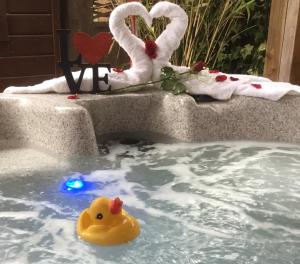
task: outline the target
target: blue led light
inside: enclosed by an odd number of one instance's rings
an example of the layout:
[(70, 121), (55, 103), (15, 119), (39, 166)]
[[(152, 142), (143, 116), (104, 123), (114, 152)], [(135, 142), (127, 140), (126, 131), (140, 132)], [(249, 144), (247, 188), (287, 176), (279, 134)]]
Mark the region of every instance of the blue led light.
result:
[[(78, 173), (79, 174), (75, 173), (77, 174), (69, 176), (64, 177), (64, 179), (62, 183), (61, 181), (60, 190), (62, 192), (73, 193), (75, 194), (80, 193), (84, 193), (85, 191), (94, 189), (96, 187), (92, 181), (86, 180), (86, 176)], [(98, 184), (97, 183), (97, 188), (99, 188)]]
[(89, 183), (85, 181), (84, 181), (82, 177), (69, 177), (71, 178), (66, 179), (63, 183), (61, 187), (61, 191), (66, 192), (75, 192), (75, 193), (83, 191), (88, 188), (91, 187)]
[(80, 179), (70, 179), (66, 181), (65, 184), (67, 188), (67, 190), (70, 190), (74, 189), (78, 190), (83, 188), (84, 186), (84, 181), (83, 181)]

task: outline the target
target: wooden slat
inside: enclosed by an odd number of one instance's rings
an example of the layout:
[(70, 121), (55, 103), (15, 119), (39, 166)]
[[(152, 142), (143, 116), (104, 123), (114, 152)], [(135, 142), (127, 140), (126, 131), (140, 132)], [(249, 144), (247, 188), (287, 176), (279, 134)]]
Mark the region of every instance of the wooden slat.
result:
[(51, 0), (7, 0), (7, 5), (8, 13), (19, 14), (39, 14), (46, 13), (50, 14), (51, 12)]
[(289, 82), (291, 79), (292, 65), (294, 54), (298, 48), (295, 41), (296, 39), (296, 35), (297, 23), (300, 10), (300, 0), (285, 0), (277, 1), (273, 0), (272, 4), (269, 28), (267, 50), (264, 75), (274, 81), (280, 81)]
[[(61, 0), (52, 0), (52, 24), (53, 40), (53, 44), (55, 60), (55, 72), (56, 76), (62, 75), (61, 69), (60, 68), (57, 62), (61, 61), (60, 60), (60, 51), (59, 40), (59, 36), (57, 32), (57, 29), (61, 28), (63, 26), (60, 17), (61, 12), (60, 7)], [(64, 14), (65, 17), (68, 14)]]
[(0, 42), (4, 41), (8, 41), (8, 29), (7, 20), (5, 15), (0, 16)]
[(1, 92), (6, 88), (9, 86), (25, 86), (37, 84), (42, 82), (42, 81), (54, 78), (54, 75), (40, 75), (36, 76), (26, 76), (7, 78), (0, 78), (0, 92)]
[(295, 50), (292, 67), (291, 82), (294, 84), (300, 85), (300, 48), (299, 50), (300, 44), (300, 13), (299, 11), (298, 18), (298, 22), (296, 34), (295, 49)]
[(0, 58), (0, 77), (13, 77), (24, 76), (43, 75), (54, 74), (54, 66), (55, 60), (54, 56), (41, 56), (33, 57), (9, 57), (5, 58), (5, 57)]
[(47, 35), (43, 36), (35, 35), (31, 36), (26, 35), (22, 36), (10, 36), (9, 39), (9, 43), (8, 45), (9, 49), (5, 51), (0, 49), (0, 56), (4, 57), (9, 56), (22, 56), (45, 55), (51, 55), (54, 53), (53, 44), (53, 39), (52, 35)]
[(2, 1), (4, 0), (0, 1), (0, 42), (9, 40), (8, 39), (8, 28), (6, 14), (7, 10), (6, 1)]
[(298, 17), (300, 6), (300, 0), (289, 0), (285, 25), (283, 42), (282, 47), (282, 54), (280, 64), (279, 80), (281, 81), (290, 82), (293, 58), (295, 49), (300, 48), (295, 46), (296, 33), (297, 27)]
[(282, 0), (280, 1), (272, 1), (269, 26), (266, 57), (265, 62), (265, 66), (264, 75), (276, 82), (279, 78), (280, 65), (282, 49), (282, 45), (283, 41), (285, 24), (287, 9), (289, 0)]
[(52, 34), (52, 22), (51, 15), (8, 15), (7, 18), (9, 35), (37, 35), (41, 34), (43, 35), (48, 34)]
[(8, 56), (9, 52), (9, 42), (1, 42), (0, 40), (0, 57), (3, 56)]
[(0, 15), (5, 14), (6, 14), (7, 10), (7, 1), (6, 0), (2, 1), (4, 0), (0, 1)]

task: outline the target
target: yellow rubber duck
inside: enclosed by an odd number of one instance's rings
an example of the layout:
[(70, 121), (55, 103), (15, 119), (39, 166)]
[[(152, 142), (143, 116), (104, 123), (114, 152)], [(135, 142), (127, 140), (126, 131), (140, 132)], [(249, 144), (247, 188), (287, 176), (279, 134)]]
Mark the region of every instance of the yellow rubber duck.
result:
[(77, 222), (77, 233), (82, 239), (95, 244), (106, 246), (121, 244), (126, 243), (136, 238), (140, 232), (140, 226), (137, 220), (126, 212), (122, 207), (123, 202), (118, 197), (112, 200), (106, 197), (101, 197), (96, 199), (91, 203), (90, 207), (82, 211)]

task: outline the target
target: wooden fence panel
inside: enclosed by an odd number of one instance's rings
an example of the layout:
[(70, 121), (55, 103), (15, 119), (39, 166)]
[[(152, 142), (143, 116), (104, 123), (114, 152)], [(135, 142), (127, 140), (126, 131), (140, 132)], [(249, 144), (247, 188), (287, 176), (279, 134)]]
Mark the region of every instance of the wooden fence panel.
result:
[(298, 24), (296, 33), (295, 50), (293, 61), (291, 77), (291, 82), (296, 84), (299, 85), (300, 85), (300, 13), (299, 11), (298, 18)]
[(4, 57), (0, 58), (0, 77), (15, 77), (24, 76), (41, 75), (54, 74), (54, 64), (55, 60), (54, 56), (35, 56), (37, 57), (29, 56), (19, 56), (15, 57)]
[(35, 36), (11, 36), (10, 39), (10, 45), (9, 54), (6, 55), (8, 56), (22, 56), (43, 55), (52, 55), (54, 51), (53, 46), (53, 39), (52, 35), (39, 35)]
[(52, 20), (51, 15), (45, 14), (47, 15), (43, 15), (19, 14), (7, 14), (7, 19), (9, 35), (37, 35), (52, 34)]
[(51, 4), (51, 0), (9, 0), (7, 4), (7, 8), (9, 13), (18, 14), (50, 14), (52, 13)]
[(43, 82), (42, 81), (54, 78), (54, 75), (34, 75), (36, 76), (31, 76), (13, 77), (0, 77), (0, 84), (4, 85), (3, 86), (3, 87), (7, 87), (12, 85), (16, 86), (33, 85), (39, 83)]
[(264, 75), (274, 81), (281, 81), (290, 82), (293, 64), (293, 59), (298, 48), (296, 45), (296, 36), (299, 15), (300, 11), (300, 0), (272, 0), (268, 38), (267, 50)]
[(57, 63), (59, 54), (58, 51), (58, 42), (56, 30), (59, 26), (59, 19), (58, 0), (0, 0), (0, 92), (9, 85), (31, 85), (54, 77), (58, 72)]
[(0, 1), (0, 45), (1, 43), (1, 42), (8, 41), (8, 28), (6, 16), (7, 10), (6, 1)]

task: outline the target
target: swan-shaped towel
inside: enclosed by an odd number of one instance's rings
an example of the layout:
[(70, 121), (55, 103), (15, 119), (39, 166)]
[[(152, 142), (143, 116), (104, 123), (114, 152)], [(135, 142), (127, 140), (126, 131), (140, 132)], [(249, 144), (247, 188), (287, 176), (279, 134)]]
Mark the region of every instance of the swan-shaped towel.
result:
[[(131, 60), (131, 68), (119, 73), (108, 73), (109, 86), (111, 84), (112, 90), (121, 88), (132, 85), (136, 85), (146, 83), (151, 80), (153, 65), (151, 59), (145, 54), (145, 45), (143, 41), (131, 33), (130, 29), (126, 26), (125, 19), (129, 16), (139, 16), (143, 18), (148, 26), (151, 26), (152, 20), (146, 8), (141, 3), (131, 2), (132, 3), (123, 4), (114, 9), (110, 16), (109, 22), (109, 26), (114, 38), (119, 44), (128, 54)], [(62, 93), (66, 93), (70, 92), (65, 77), (60, 77), (44, 81), (43, 83), (31, 86), (21, 87), (16, 87), (12, 86), (5, 89), (3, 93), (47, 93), (51, 92)], [(93, 77), (91, 69), (87, 69), (84, 75), (81, 86), (81, 91), (92, 91), (92, 81)], [(99, 76), (104, 76), (107, 72), (107, 68), (99, 68)], [(73, 75), (75, 80), (79, 79), (80, 72), (74, 72)], [(99, 85), (101, 90), (101, 85), (105, 85), (102, 81)]]
[[(232, 95), (239, 95), (259, 97), (275, 101), (287, 94), (300, 94), (300, 86), (289, 84), (291, 83), (273, 82), (266, 78), (248, 75), (228, 75), (214, 71), (204, 70), (197, 74), (182, 77), (182, 83), (188, 88), (187, 92), (191, 94), (198, 95), (202, 94), (209, 95), (217, 99), (222, 100), (230, 99)], [(180, 73), (189, 71), (190, 68), (171, 65), (170, 60), (173, 53), (179, 46), (188, 25), (188, 16), (182, 8), (175, 4), (166, 1), (162, 1), (154, 5), (150, 12), (150, 16), (153, 18), (158, 18), (163, 16), (169, 18), (170, 22), (160, 36), (155, 41), (158, 47), (157, 52), (157, 57), (153, 61), (153, 73), (152, 80), (155, 81), (159, 80), (162, 67), (166, 66), (171, 67), (176, 71)]]

